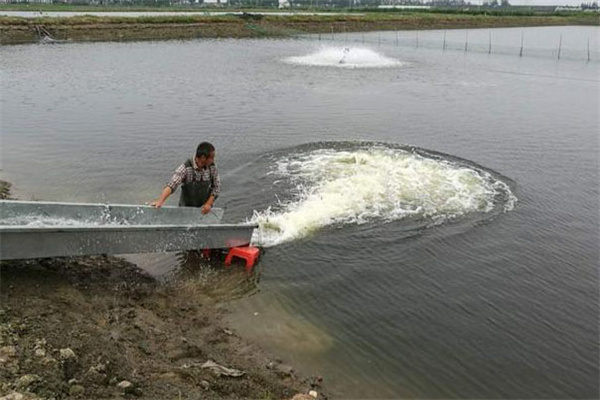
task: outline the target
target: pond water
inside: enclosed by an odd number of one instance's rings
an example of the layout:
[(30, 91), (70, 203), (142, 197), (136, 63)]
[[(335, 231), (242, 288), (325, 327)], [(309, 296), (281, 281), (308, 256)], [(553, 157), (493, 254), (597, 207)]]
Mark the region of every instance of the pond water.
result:
[[(345, 34), (289, 40), (205, 40), (129, 43), (82, 43), (1, 47), (2, 176), (14, 183), (15, 195), (22, 199), (140, 204), (155, 199), (175, 168), (191, 155), (199, 141), (210, 140), (215, 146), (224, 189), (217, 205), (226, 207), (227, 222), (256, 221), (262, 225), (254, 240), (266, 247), (252, 281), (242, 278), (242, 269), (222, 273), (222, 285), (213, 289), (230, 299), (230, 325), (305, 373), (322, 375), (332, 395), (339, 398), (598, 398), (599, 126), (599, 94), (598, 27), (559, 27), (470, 31)], [(163, 280), (179, 273), (184, 256), (169, 254), (128, 257)]]

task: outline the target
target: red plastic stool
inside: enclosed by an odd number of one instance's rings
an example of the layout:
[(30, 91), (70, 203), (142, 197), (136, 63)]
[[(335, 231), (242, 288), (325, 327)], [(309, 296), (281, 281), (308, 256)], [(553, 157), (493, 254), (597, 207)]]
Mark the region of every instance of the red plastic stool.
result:
[(258, 258), (260, 253), (260, 249), (255, 247), (249, 246), (244, 247), (234, 247), (230, 249), (227, 256), (225, 260), (225, 265), (230, 267), (233, 256), (247, 260), (246, 261), (246, 272), (250, 273)]

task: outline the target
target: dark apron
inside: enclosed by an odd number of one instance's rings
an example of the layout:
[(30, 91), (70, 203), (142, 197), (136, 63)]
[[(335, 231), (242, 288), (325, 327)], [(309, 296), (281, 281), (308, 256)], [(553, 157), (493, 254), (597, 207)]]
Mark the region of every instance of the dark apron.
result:
[[(201, 181), (195, 181), (183, 183), (181, 187), (181, 194), (179, 202), (179, 206), (194, 207), (202, 207), (206, 202), (210, 196), (211, 190), (211, 184), (210, 180), (205, 181), (199, 180)], [(193, 167), (192, 161), (189, 159), (183, 164), (187, 167)]]

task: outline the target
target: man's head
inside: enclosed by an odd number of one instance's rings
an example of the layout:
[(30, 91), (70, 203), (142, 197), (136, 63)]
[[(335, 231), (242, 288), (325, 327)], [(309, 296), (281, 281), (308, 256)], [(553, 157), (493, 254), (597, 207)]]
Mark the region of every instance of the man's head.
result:
[(196, 152), (196, 163), (201, 167), (208, 166), (214, 163), (216, 153), (213, 145), (207, 142), (203, 142), (198, 145)]

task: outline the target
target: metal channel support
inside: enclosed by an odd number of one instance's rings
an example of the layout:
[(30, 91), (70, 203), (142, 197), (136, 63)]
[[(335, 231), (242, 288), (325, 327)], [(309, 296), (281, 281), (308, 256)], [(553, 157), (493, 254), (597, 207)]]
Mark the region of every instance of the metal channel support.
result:
[(177, 207), (163, 207), (159, 209), (147, 206), (11, 201), (0, 201), (0, 258), (5, 260), (102, 254), (125, 254), (162, 252), (211, 248), (228, 248), (249, 245), (256, 224), (221, 224), (223, 209), (213, 209), (208, 215), (203, 215), (199, 208)]
[(210, 248), (227, 248), (249, 245), (255, 225), (217, 225), (195, 226), (164, 226), (140, 226), (85, 228), (34, 228), (4, 227), (0, 228), (0, 258), (5, 260), (103, 254), (119, 254), (152, 253)]

